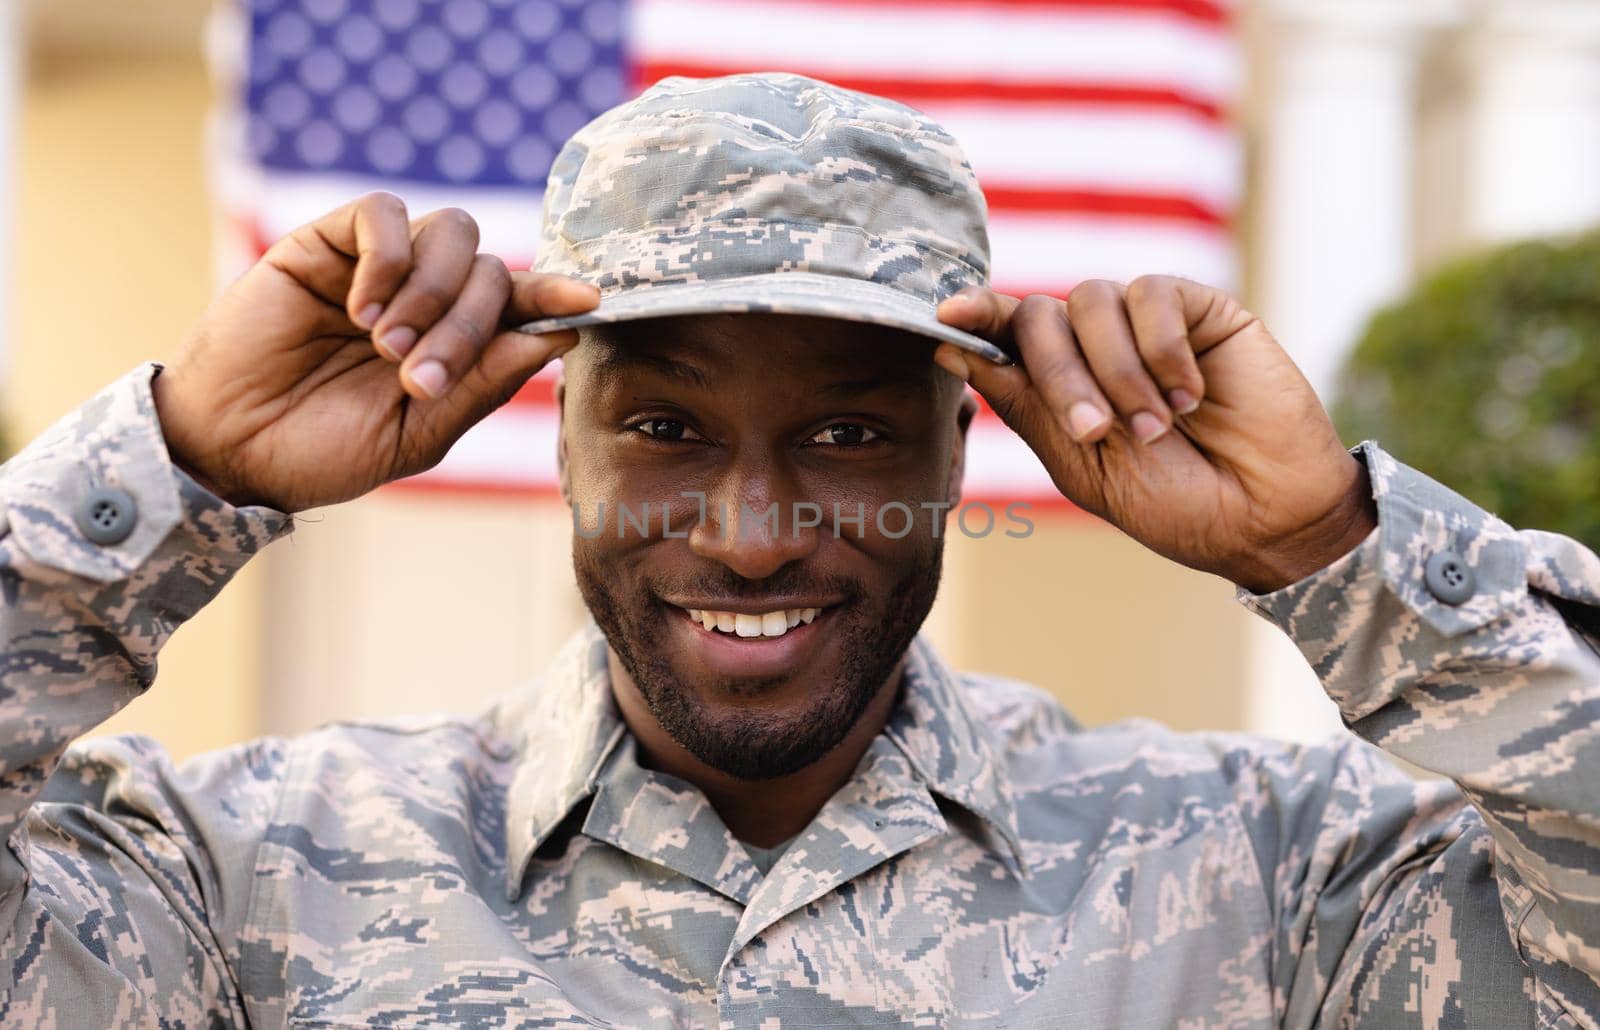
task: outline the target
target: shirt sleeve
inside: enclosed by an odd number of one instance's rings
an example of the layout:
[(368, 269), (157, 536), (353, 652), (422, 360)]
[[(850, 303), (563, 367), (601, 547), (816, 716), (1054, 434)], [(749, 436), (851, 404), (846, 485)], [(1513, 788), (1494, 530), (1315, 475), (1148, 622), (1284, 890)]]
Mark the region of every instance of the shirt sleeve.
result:
[(227, 927), (244, 909), (252, 854), (278, 792), (282, 749), (271, 740), (204, 757), (176, 771), (157, 746), (137, 736), (68, 747), (151, 686), (157, 653), (174, 630), (216, 595), (253, 554), (290, 528), (287, 516), (264, 508), (234, 508), (202, 488), (169, 461), (149, 386), (160, 367), (148, 364), (127, 375), (46, 432), (0, 469), (0, 834), (0, 1026), (212, 1025), (245, 1021), (231, 967), (240, 960)]
[(1600, 558), (1571, 539), (1540, 532), (1520, 532), (1368, 443), (1362, 447), (1379, 513), (1379, 527), (1356, 550), (1323, 571), (1270, 595), (1240, 594), (1245, 604), (1286, 630), (1315, 670), (1351, 730), (1365, 741), (1445, 780), (1413, 781), (1356, 741), (1342, 748), (1282, 751), (1241, 774), (1247, 816), (1275, 896), (1275, 994), (1280, 1013), (1291, 1024), (1317, 1015), (1333, 1026), (1374, 1017), (1374, 1025), (1512, 1025), (1494, 1013), (1533, 1012), (1538, 1026), (1600, 1026), (1600, 669), (1594, 634), (1600, 614)]

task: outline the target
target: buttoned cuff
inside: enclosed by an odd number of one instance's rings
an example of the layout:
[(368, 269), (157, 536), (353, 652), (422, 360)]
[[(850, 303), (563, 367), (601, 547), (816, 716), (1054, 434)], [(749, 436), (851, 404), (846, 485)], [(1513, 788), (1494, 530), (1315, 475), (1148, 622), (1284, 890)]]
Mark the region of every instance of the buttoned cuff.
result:
[(1382, 670), (1351, 668), (1343, 658), (1374, 633), (1394, 634), (1398, 622), (1414, 619), (1427, 626), (1410, 631), (1404, 649), (1447, 647), (1446, 641), (1482, 628), (1522, 604), (1528, 593), (1526, 559), (1522, 542), (1508, 524), (1430, 478), (1396, 460), (1370, 441), (1353, 452), (1367, 467), (1378, 514), (1378, 527), (1354, 550), (1326, 568), (1280, 590), (1260, 596), (1240, 589), (1240, 601), (1290, 634), (1348, 718), (1358, 718), (1382, 700), (1367, 694)]
[(291, 519), (285, 514), (266, 507), (234, 507), (207, 491), (170, 461), (150, 387), (161, 365), (146, 362), (64, 417), (0, 469), (0, 531), (34, 563), (103, 583), (126, 579), (146, 564), (179, 525), (188, 529), (181, 548), (235, 570), (265, 544), (289, 531)]

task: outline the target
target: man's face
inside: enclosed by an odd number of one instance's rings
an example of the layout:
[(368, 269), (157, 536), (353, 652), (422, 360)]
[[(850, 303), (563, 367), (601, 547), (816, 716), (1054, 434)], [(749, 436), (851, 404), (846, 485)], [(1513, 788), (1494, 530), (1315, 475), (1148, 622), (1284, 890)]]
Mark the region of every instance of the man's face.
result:
[(625, 671), (667, 734), (701, 761), (739, 779), (769, 779), (805, 767), (839, 743), (892, 674), (933, 602), (940, 573), (944, 512), (959, 488), (962, 434), (969, 415), (959, 382), (931, 363), (929, 341), (882, 327), (804, 317), (748, 314), (649, 320), (585, 331), (583, 343), (566, 357), (562, 405), (563, 480), (568, 502), (575, 506), (574, 565), (582, 595)]

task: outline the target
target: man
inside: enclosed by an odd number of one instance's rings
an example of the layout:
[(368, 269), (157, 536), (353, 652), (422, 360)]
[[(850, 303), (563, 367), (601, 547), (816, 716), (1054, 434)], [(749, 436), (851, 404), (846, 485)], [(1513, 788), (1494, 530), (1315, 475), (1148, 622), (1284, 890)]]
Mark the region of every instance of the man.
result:
[[(949, 135), (908, 108), (791, 75), (667, 81), (577, 134), (552, 172), (539, 274), (509, 275), (460, 211), (411, 220), (395, 197), (368, 195), (281, 240), (219, 299), (166, 368), (140, 368), (39, 439), (0, 474), (4, 819), (0, 1022), (7, 1025), (1028, 1026), (1593, 1026), (1600, 1022), (1599, 559), (1568, 539), (1512, 529), (1370, 445), (1345, 452), (1314, 395), (1261, 323), (1220, 292), (1173, 278), (1081, 285), (1065, 303), (988, 292), (982, 195)], [(302, 510), (351, 498), (435, 463), (462, 432), (561, 355), (561, 488), (575, 510), (574, 569), (594, 619), (540, 683), (473, 719), (331, 727), (294, 740), (262, 740), (174, 767), (142, 738), (66, 746), (151, 685), (160, 644)], [(1238, 582), (1245, 602), (1293, 636), (1358, 735), (1455, 782), (1413, 783), (1357, 738), (1318, 749), (1128, 725), (1085, 731), (1033, 687), (949, 671), (917, 633), (938, 584), (943, 520), (959, 496), (969, 401), (964, 380), (1036, 451), (1063, 494), (1169, 558)], [(900, 535), (876, 516), (898, 502), (918, 518)], [(429, 540), (397, 560), (437, 561)]]

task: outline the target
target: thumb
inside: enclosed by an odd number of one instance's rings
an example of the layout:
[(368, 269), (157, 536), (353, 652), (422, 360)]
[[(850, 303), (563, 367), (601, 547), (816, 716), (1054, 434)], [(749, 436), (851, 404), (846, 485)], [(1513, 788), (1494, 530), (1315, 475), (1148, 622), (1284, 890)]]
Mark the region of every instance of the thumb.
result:
[(1052, 481), (1067, 499), (1086, 510), (1097, 513), (1104, 510), (1102, 492), (1096, 487), (1091, 468), (1096, 446), (1076, 444), (1065, 434), (1021, 364), (999, 365), (946, 343), (936, 349), (934, 359), (936, 363), (974, 388), (1009, 428), (1016, 432), (1040, 460)]
[(1027, 372), (1020, 364), (999, 365), (949, 343), (940, 343), (932, 358), (939, 366), (973, 387), (1003, 421), (1031, 444), (1038, 400)]
[(458, 384), (441, 398), (418, 407), (417, 430), (420, 436), (418, 449), (438, 461), (467, 430), (504, 404), (530, 379), (548, 364), (574, 347), (579, 339), (575, 329), (542, 334), (507, 330), (499, 333), (485, 347), (478, 360)]

